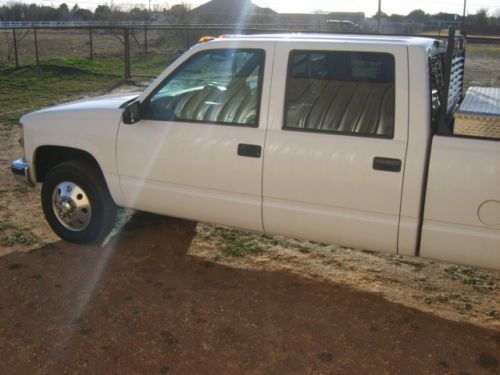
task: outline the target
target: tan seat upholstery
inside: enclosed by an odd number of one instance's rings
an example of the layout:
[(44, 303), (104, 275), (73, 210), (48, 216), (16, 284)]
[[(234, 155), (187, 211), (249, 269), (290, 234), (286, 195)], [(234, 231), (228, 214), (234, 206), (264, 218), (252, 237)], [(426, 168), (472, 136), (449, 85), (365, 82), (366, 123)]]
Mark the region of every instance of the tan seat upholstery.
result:
[(209, 85), (200, 90), (189, 92), (178, 102), (175, 108), (175, 114), (176, 118), (184, 120), (191, 120), (211, 122), (232, 123), (244, 124), (255, 123), (257, 111), (257, 89), (251, 90), (248, 86), (245, 77), (235, 77), (228, 85), (225, 89)]
[(394, 119), (394, 83), (379, 83), (301, 78), (291, 78), (287, 90), (287, 117), (286, 121), (287, 127), (377, 135), (392, 135)]
[(299, 78), (295, 79), (292, 79), (287, 89), (287, 108), (289, 121), (286, 122), (294, 125), (292, 127), (301, 128), (307, 128), (308, 117), (315, 102), (321, 95), (327, 82), (323, 80), (315, 80)]
[(203, 110), (204, 105), (210, 96), (213, 96), (217, 89), (217, 87), (213, 86), (206, 86), (199, 90), (194, 90), (185, 94), (180, 101), (176, 104), (175, 109), (175, 114), (176, 118), (186, 120), (199, 120), (204, 118), (200, 118), (199, 114), (204, 112)]

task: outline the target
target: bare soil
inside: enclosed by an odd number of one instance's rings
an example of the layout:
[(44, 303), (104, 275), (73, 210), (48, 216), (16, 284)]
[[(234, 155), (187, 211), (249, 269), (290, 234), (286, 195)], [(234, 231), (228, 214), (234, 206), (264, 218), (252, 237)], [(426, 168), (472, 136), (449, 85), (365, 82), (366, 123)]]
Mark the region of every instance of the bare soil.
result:
[(137, 213), (120, 233), (104, 247), (83, 247), (57, 242), (31, 252), (14, 252), (0, 259), (0, 373), (7, 374), (366, 374), (498, 374), (499, 331), (451, 321), (388, 301), (377, 294), (357, 291), (345, 285), (300, 277), (289, 272), (234, 268), (212, 262), (188, 254), (197, 231), (195, 223)]

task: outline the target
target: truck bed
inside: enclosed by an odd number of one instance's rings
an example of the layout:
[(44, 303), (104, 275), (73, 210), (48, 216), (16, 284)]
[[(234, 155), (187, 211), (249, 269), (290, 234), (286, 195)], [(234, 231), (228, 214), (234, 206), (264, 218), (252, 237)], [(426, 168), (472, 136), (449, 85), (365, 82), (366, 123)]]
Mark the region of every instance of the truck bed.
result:
[(470, 87), (467, 92), (465, 97), (459, 109), (455, 114), (454, 134), (458, 135), (475, 136), (480, 137), (500, 139), (500, 88), (488, 87)]

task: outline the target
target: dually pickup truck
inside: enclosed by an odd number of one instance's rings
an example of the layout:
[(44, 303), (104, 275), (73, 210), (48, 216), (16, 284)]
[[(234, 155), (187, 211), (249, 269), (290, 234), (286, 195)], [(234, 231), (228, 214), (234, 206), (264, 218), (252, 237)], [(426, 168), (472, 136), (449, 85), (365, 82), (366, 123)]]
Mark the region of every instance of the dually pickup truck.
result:
[(48, 222), (60, 238), (77, 243), (94, 243), (103, 239), (112, 229), (118, 206), (178, 217), (365, 249), (417, 256), (500, 269), (500, 140), (454, 133), (454, 114), (462, 99), (464, 40), (451, 33), (448, 43), (418, 37), (300, 34), (270, 35), (235, 35), (204, 40), (192, 47), (162, 73), (142, 93), (104, 96), (63, 104), (34, 112), (22, 117), (25, 158), (12, 162), (12, 172), (31, 184), (42, 183), (41, 203)]

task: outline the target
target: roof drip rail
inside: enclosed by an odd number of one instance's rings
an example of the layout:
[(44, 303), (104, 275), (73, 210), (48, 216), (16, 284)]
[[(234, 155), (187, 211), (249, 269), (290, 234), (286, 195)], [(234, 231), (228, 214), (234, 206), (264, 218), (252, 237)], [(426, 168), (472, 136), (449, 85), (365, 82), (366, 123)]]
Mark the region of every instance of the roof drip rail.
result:
[(443, 61), (443, 88), (440, 97), (441, 107), (438, 125), (438, 134), (448, 135), (453, 133), (453, 114), (463, 97), (464, 70), (465, 66), (465, 37), (462, 35), (456, 36), (456, 31), (454, 27), (450, 27), (449, 30), (446, 50)]

